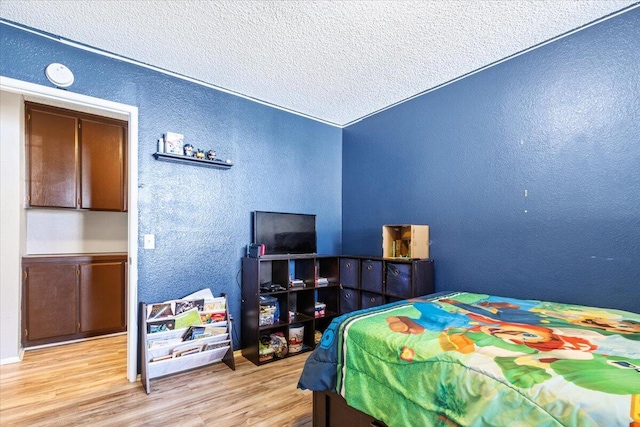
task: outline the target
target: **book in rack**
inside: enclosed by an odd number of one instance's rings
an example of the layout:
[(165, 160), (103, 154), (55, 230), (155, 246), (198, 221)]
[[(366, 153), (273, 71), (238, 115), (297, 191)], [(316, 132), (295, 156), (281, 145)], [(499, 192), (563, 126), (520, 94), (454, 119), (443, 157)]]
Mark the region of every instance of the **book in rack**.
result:
[(196, 368), (221, 361), (235, 371), (235, 362), (233, 352), (232, 323), (228, 313), (226, 297), (212, 298), (206, 299), (183, 299), (151, 304), (142, 303), (140, 312), (141, 326), (140, 352), (142, 356), (141, 381), (147, 393), (151, 393), (150, 380)]

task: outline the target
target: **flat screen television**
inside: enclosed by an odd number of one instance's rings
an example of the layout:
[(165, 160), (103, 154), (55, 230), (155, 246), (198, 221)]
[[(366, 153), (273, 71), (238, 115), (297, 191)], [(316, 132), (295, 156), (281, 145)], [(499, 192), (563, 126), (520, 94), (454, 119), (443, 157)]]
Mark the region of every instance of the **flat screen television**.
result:
[(312, 254), (317, 252), (316, 215), (310, 214), (282, 213), (276, 212), (255, 211), (253, 214), (253, 242), (257, 244), (265, 244), (265, 255), (306, 254)]

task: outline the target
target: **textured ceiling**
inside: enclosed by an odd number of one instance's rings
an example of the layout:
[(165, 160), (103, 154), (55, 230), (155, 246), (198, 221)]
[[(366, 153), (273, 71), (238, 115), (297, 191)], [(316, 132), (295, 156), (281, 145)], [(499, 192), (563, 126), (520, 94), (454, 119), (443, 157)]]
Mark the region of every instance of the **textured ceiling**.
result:
[(353, 122), (372, 113), (629, 6), (636, 1), (600, 0), (524, 0), (321, 1), (105, 0), (76, 1), (66, 0), (0, 0), (0, 14), (2, 18), (195, 79), (228, 91), (340, 126)]

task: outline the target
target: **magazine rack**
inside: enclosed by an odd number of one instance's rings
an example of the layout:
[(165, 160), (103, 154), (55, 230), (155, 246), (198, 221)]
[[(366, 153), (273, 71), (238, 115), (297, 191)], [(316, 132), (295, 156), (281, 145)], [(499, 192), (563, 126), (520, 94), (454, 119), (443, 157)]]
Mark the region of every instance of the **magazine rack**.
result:
[[(235, 371), (235, 365), (232, 334), (232, 322), (228, 312), (226, 297), (215, 298), (219, 303), (224, 304), (224, 309), (218, 312), (214, 322), (211, 318), (211, 313), (198, 307), (190, 310), (194, 316), (197, 310), (197, 317), (210, 322), (191, 326), (181, 327), (181, 317), (167, 310), (171, 315), (149, 319), (149, 313), (155, 308), (160, 307), (160, 311), (167, 306), (175, 307), (179, 303), (186, 300), (169, 301), (164, 303), (152, 304), (141, 303), (140, 315), (141, 319), (140, 349), (141, 359), (141, 382), (147, 394), (151, 394), (150, 380), (193, 369), (221, 361)], [(204, 334), (199, 338), (183, 340), (184, 335), (199, 327), (206, 327), (208, 331), (215, 331), (215, 334)]]

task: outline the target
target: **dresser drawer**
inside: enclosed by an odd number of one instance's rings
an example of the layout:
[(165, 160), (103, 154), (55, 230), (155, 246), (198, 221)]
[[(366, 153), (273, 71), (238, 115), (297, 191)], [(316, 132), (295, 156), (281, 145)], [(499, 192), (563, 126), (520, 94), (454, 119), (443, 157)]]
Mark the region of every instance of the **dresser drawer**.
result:
[(384, 304), (384, 295), (363, 291), (361, 293), (361, 308), (363, 309), (367, 308), (374, 307)]
[(383, 265), (382, 261), (366, 260), (361, 261), (361, 289), (374, 292), (381, 293), (383, 292)]
[(354, 288), (359, 288), (359, 260), (350, 258), (340, 258), (340, 282), (343, 287)]
[(389, 262), (386, 265), (386, 293), (397, 296), (408, 298), (412, 296), (412, 290), (411, 286), (412, 282), (412, 264), (393, 263)]
[(340, 313), (343, 314), (359, 309), (360, 296), (360, 292), (357, 290), (345, 288), (340, 290)]

